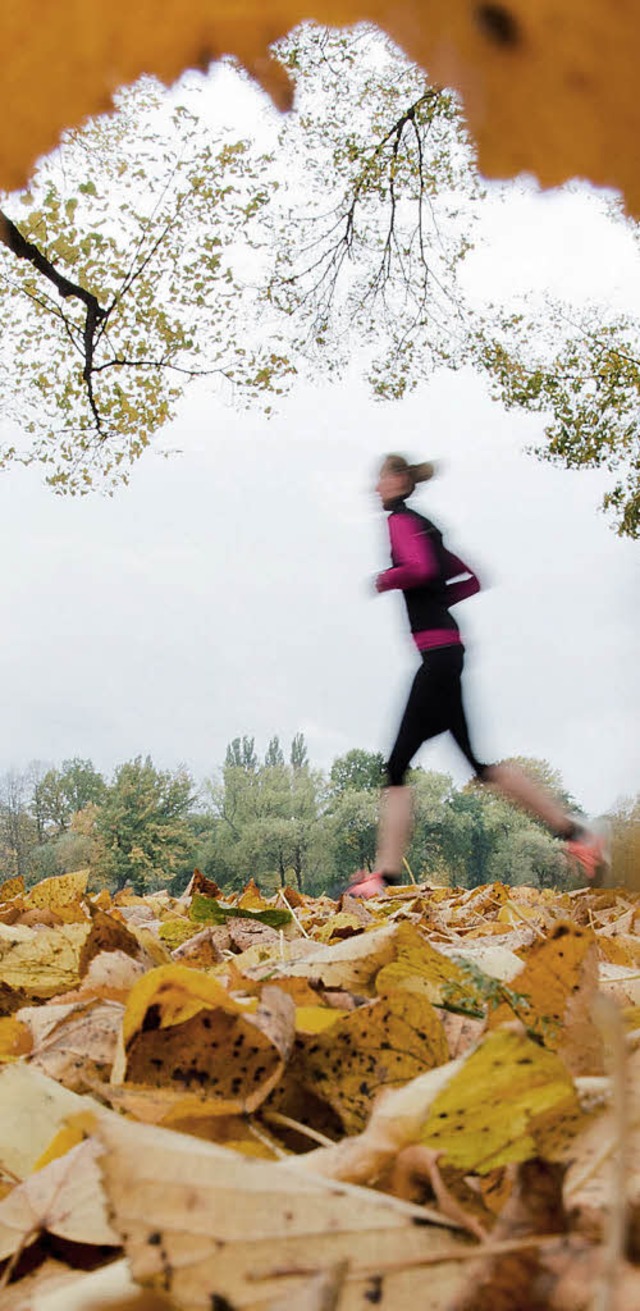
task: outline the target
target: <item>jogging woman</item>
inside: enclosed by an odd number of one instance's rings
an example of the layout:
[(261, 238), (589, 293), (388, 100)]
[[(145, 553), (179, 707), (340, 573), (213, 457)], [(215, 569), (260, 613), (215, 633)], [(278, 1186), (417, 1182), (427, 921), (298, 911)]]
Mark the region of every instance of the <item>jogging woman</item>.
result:
[(383, 789), (374, 873), (360, 871), (349, 886), (350, 894), (365, 897), (377, 895), (390, 885), (404, 881), (403, 863), (412, 828), (412, 794), (404, 779), (411, 762), (422, 743), (448, 730), (480, 782), (488, 784), (544, 822), (554, 835), (565, 841), (568, 858), (578, 865), (591, 882), (601, 882), (609, 861), (605, 837), (587, 827), (582, 821), (567, 814), (553, 797), (515, 765), (488, 765), (478, 760), (470, 740), (462, 694), (463, 647), (458, 626), (450, 608), (478, 592), (481, 586), (473, 570), (444, 546), (442, 534), (431, 521), (405, 504), (418, 483), (431, 479), (435, 468), (429, 463), (410, 465), (403, 456), (392, 454), (384, 459), (376, 489), (388, 518), (392, 565), (375, 579), (377, 592), (400, 589), (405, 598), (412, 635), (421, 660), (386, 768), (386, 785)]

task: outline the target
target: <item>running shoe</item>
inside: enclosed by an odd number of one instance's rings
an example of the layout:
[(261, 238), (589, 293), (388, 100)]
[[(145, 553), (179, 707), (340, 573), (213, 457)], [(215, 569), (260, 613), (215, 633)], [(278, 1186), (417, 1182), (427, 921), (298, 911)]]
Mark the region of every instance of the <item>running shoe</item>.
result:
[(606, 820), (598, 820), (581, 830), (576, 838), (565, 843), (565, 849), (570, 860), (579, 867), (580, 872), (585, 875), (589, 885), (595, 887), (602, 886), (611, 868), (611, 853), (610, 826)]
[(360, 870), (354, 875), (353, 879), (345, 890), (348, 895), (365, 898), (369, 898), (381, 895), (386, 890), (387, 882), (384, 875), (378, 872), (369, 872), (365, 870)]

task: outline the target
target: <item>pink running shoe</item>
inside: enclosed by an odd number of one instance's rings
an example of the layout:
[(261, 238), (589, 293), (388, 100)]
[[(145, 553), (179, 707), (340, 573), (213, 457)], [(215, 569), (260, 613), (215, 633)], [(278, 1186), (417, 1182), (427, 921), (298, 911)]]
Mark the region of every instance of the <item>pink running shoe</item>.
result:
[(358, 897), (367, 898), (381, 895), (386, 890), (387, 882), (381, 873), (362, 870), (356, 873), (352, 881), (344, 891), (350, 895)]
[(565, 849), (571, 861), (577, 864), (591, 886), (602, 886), (611, 866), (610, 839), (609, 826), (606, 821), (596, 821), (589, 829), (585, 828), (579, 837), (565, 843)]

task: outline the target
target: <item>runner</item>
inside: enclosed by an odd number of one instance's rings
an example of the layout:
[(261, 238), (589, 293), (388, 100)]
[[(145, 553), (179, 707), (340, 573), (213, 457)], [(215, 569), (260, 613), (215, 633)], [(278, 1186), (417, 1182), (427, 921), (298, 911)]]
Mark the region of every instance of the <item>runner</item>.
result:
[(364, 897), (379, 895), (389, 885), (404, 882), (403, 863), (412, 828), (412, 793), (404, 778), (415, 754), (424, 742), (448, 730), (479, 781), (492, 787), (545, 823), (552, 833), (564, 842), (568, 858), (595, 885), (601, 883), (610, 862), (606, 834), (565, 812), (553, 797), (515, 765), (489, 765), (479, 761), (471, 745), (462, 695), (463, 646), (458, 626), (449, 609), (481, 589), (474, 571), (445, 547), (442, 536), (435, 524), (405, 504), (418, 483), (431, 479), (435, 467), (427, 462), (411, 466), (402, 455), (390, 454), (384, 460), (376, 489), (388, 518), (392, 565), (375, 579), (378, 593), (399, 588), (404, 594), (412, 635), (422, 661), (415, 676), (396, 739), (386, 766), (386, 783), (382, 794), (375, 866), (374, 872), (358, 871), (348, 888), (349, 894)]

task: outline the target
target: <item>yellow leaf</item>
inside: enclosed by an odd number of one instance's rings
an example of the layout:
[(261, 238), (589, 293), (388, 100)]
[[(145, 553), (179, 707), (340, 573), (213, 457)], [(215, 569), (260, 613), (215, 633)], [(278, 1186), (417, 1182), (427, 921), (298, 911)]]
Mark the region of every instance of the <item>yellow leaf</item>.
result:
[(13, 1061), (30, 1052), (32, 1048), (32, 1039), (31, 1034), (27, 1026), (19, 1020), (12, 1017), (0, 1018), (0, 1062)]
[(536, 1118), (544, 1116), (553, 1109), (559, 1113), (580, 1109), (571, 1079), (561, 1059), (513, 1028), (504, 1028), (487, 1034), (432, 1105), (420, 1139), (430, 1149), (443, 1153), (445, 1162), (463, 1169), (486, 1173), (497, 1166), (526, 1159), (536, 1154), (535, 1128)]
[(4, 881), (0, 886), (0, 904), (11, 900), (22, 895), (25, 890), (24, 880), (22, 876), (17, 876)]
[(42, 1169), (52, 1161), (66, 1154), (71, 1148), (77, 1146), (86, 1136), (80, 1122), (82, 1117), (75, 1117), (74, 1123), (65, 1125), (57, 1131), (48, 1146), (33, 1166), (33, 1172)]
[(195, 1092), (217, 1104), (220, 1112), (251, 1111), (263, 1101), (279, 1079), (292, 1046), (294, 1034), (294, 1005), (288, 996), (276, 988), (264, 987), (259, 1003), (254, 997), (243, 1003), (232, 998), (215, 978), (184, 966), (174, 965), (151, 971), (134, 986), (127, 1003), (122, 1028), (123, 1046), (114, 1063), (112, 1083), (125, 1081), (155, 1087), (168, 1087), (181, 1096)]
[(362, 1129), (370, 1114), (373, 1101), (382, 1090), (404, 1084), (426, 1069), (447, 1062), (448, 1046), (441, 1021), (430, 1003), (424, 996), (403, 989), (389, 990), (384, 996), (345, 1015), (324, 1032), (298, 1038), (295, 1058), (291, 1066), (292, 1076), (329, 1103), (340, 1116), (347, 1132), (352, 1133)]
[(346, 912), (340, 912), (326, 919), (315, 936), (318, 941), (327, 943), (339, 938), (345, 938), (362, 931), (362, 922), (356, 915)]
[(86, 913), (80, 905), (81, 898), (86, 894), (89, 870), (76, 872), (44, 879), (31, 890), (25, 898), (25, 905), (34, 909), (39, 908), (50, 910), (60, 917), (63, 922), (71, 923), (86, 920)]
[(592, 1005), (598, 986), (597, 954), (593, 932), (569, 922), (560, 922), (545, 941), (537, 943), (530, 949), (526, 963), (510, 984), (518, 999), (511, 1004), (504, 1002), (493, 1011), (489, 1021), (490, 1027), (497, 1027), (515, 1015), (551, 1049), (561, 1053), (573, 1074), (600, 1074), (602, 1070), (602, 1038), (592, 1019)]
[(0, 975), (3, 982), (30, 995), (46, 998), (67, 990), (78, 983), (80, 975), (79, 965), (82, 948), (90, 931), (89, 922), (65, 924), (55, 928), (43, 928), (36, 930), (16, 925), (9, 927), (0, 925)]
[(295, 1016), (296, 1033), (307, 1034), (317, 1034), (333, 1027), (341, 1017), (342, 1013), (339, 1009), (318, 1005), (302, 1005), (296, 1007)]
[[(137, 1031), (147, 1028), (165, 1028), (185, 1022), (202, 1010), (219, 1008), (235, 1015), (256, 1009), (257, 1002), (242, 1003), (232, 998), (218, 981), (200, 971), (178, 964), (160, 966), (151, 970), (132, 988), (126, 1007), (123, 1023), (123, 1038), (127, 1047)], [(147, 1012), (153, 1007), (153, 1024), (147, 1016)]]
[(159, 931), (160, 940), (169, 950), (173, 951), (197, 935), (197, 928), (194, 923), (181, 916), (174, 915), (161, 923)]
[(376, 990), (381, 993), (393, 987), (401, 987), (421, 994), (434, 1004), (441, 1004), (445, 999), (451, 1002), (459, 1001), (463, 997), (468, 1001), (469, 982), (460, 966), (432, 947), (413, 925), (401, 924), (396, 930), (394, 944), (396, 959), (382, 968), (376, 978)]
[(251, 878), (242, 893), (237, 903), (238, 907), (242, 909), (263, 910), (267, 908), (268, 904), (262, 895), (253, 878)]

